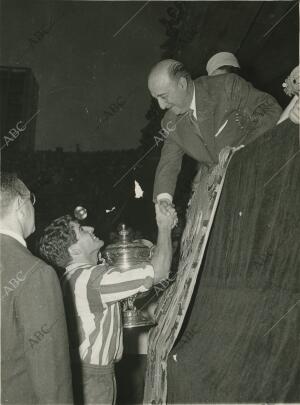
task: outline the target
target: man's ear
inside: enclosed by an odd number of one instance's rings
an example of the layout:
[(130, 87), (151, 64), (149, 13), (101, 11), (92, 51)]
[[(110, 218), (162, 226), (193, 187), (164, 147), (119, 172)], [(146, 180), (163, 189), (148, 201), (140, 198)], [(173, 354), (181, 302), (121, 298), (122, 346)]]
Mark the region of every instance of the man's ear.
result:
[(25, 202), (22, 198), (18, 196), (13, 202), (13, 207), (12, 207), (17, 216), (21, 221), (26, 216), (25, 209)]
[(182, 90), (186, 90), (187, 88), (188, 82), (187, 84), (187, 79), (184, 77), (180, 77), (179, 82), (178, 80), (178, 85)]
[(80, 248), (76, 245), (78, 244), (75, 244), (71, 245), (68, 249), (68, 251), (71, 257), (77, 256), (82, 253), (81, 252)]

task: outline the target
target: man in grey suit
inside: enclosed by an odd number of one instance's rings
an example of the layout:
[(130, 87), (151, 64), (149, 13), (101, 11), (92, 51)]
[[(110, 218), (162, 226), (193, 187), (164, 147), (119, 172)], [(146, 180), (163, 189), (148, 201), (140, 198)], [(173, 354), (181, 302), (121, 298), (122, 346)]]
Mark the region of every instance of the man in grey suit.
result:
[(32, 255), (26, 246), (25, 240), (35, 229), (34, 206), (35, 198), (22, 181), (14, 174), (2, 173), (1, 180), (0, 205), (1, 290), (1, 403), (10, 404), (22, 403), (27, 404), (68, 404), (73, 402), (72, 393), (72, 382), (70, 370), (69, 353), (65, 316), (60, 285), (55, 271), (41, 260)]
[(211, 77), (207, 76), (200, 77), (193, 81), (181, 62), (169, 59), (160, 62), (153, 67), (148, 78), (148, 85), (150, 93), (158, 101), (160, 108), (168, 110), (162, 119), (162, 134), (165, 139), (155, 177), (153, 200), (158, 201), (161, 209), (165, 212), (172, 203), (178, 175), (181, 168), (182, 158), (185, 153), (204, 165), (211, 167), (217, 164), (225, 148), (247, 144), (274, 126), (281, 114), (281, 108), (273, 97), (256, 89), (250, 84), (236, 74), (230, 73)]

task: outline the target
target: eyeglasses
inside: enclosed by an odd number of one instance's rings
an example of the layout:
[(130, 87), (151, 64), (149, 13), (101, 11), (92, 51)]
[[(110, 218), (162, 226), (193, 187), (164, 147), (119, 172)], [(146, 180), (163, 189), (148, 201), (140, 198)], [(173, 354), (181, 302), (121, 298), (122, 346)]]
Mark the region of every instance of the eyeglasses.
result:
[(33, 206), (35, 205), (36, 201), (36, 197), (34, 193), (30, 192), (30, 200)]

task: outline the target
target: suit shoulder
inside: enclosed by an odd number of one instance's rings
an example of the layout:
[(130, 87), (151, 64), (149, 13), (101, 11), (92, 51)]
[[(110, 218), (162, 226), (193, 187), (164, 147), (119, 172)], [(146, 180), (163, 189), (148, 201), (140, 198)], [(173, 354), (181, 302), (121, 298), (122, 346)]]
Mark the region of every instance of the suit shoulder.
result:
[(199, 76), (199, 77), (193, 80), (194, 84), (196, 85), (200, 85), (208, 81), (211, 77), (212, 76)]
[(50, 280), (51, 279), (57, 279), (57, 276), (55, 270), (41, 259), (37, 257), (32, 255), (33, 260), (32, 261), (32, 266), (33, 267), (28, 270), (28, 275), (31, 277), (35, 277), (42, 278)]
[(234, 73), (220, 74), (222, 75), (212, 76), (208, 77), (208, 80), (203, 83), (208, 93), (215, 97), (219, 98), (222, 94), (227, 97), (231, 97), (235, 95), (246, 93), (253, 89), (253, 85), (240, 76)]
[[(196, 91), (196, 94), (200, 94), (201, 97), (201, 93), (205, 95), (205, 93), (210, 96), (213, 97), (220, 93), (221, 92), (223, 92), (226, 85), (227, 77), (231, 74), (222, 74), (224, 75), (210, 76), (202, 76), (194, 80), (195, 87)], [(231, 78), (228, 80), (232, 80)]]
[(231, 88), (234, 86), (238, 86), (241, 88), (243, 88), (243, 86), (247, 86), (247, 88), (252, 87), (254, 86), (249, 82), (240, 76), (234, 73), (229, 73), (224, 75), (225, 77), (225, 87), (226, 89)]
[(29, 270), (32, 266), (37, 266), (37, 262), (41, 262), (41, 260), (36, 257), (24, 246), (16, 240), (10, 237), (1, 237), (1, 262), (4, 272), (8, 273), (15, 272), (22, 270)]
[(34, 255), (29, 255), (30, 260), (23, 264), (22, 269), (22, 275), (24, 283), (21, 284), (26, 288), (27, 288), (29, 284), (33, 288), (37, 287), (41, 285), (48, 285), (50, 286), (54, 284), (59, 284), (58, 275), (57, 277), (56, 271), (42, 260)]

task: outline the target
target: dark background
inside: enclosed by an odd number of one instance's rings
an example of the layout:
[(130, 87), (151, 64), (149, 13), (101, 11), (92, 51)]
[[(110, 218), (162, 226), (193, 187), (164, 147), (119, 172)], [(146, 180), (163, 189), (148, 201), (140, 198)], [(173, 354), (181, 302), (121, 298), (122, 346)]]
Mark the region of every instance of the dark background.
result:
[[(249, 1), (219, 2), (126, 2), (20, 1), (2, 0), (1, 5), (1, 114), (2, 168), (17, 171), (37, 197), (36, 213), (37, 231), (30, 241), (32, 247), (42, 228), (57, 216), (72, 212), (77, 205), (84, 205), (89, 211), (88, 222), (96, 225), (96, 233), (107, 241), (110, 232), (115, 230), (118, 223), (125, 222), (151, 240), (155, 239), (155, 225), (152, 198), (153, 180), (161, 145), (155, 146), (154, 136), (158, 134), (162, 114), (155, 101), (151, 100), (147, 87), (147, 76), (152, 65), (162, 58), (173, 58), (183, 61), (194, 77), (206, 74), (205, 67), (207, 60), (217, 51), (230, 51), (236, 54), (242, 67), (242, 74), (257, 87), (274, 95), (284, 108), (290, 100), (282, 91), (282, 82), (298, 62), (298, 36), (299, 30), (297, 2), (283, 1), (253, 2)], [(181, 216), (189, 196), (190, 182), (195, 172), (194, 162), (186, 158), (179, 178), (175, 201)], [(15, 140), (7, 142), (4, 138), (19, 121), (25, 122), (36, 113), (35, 117)], [(134, 180), (138, 180), (145, 193), (143, 199), (134, 199)], [(109, 214), (104, 210), (114, 208)]]

